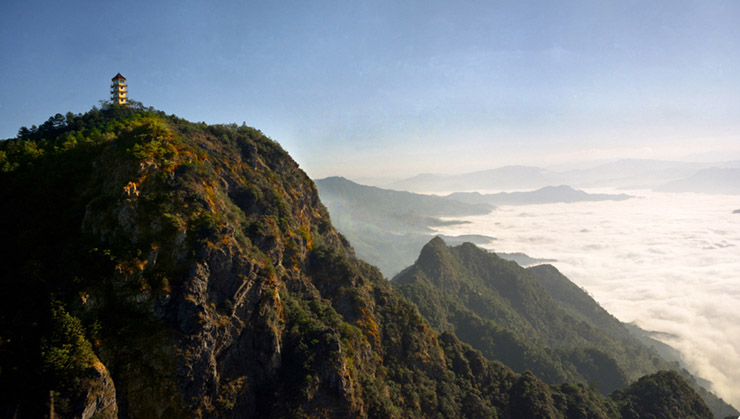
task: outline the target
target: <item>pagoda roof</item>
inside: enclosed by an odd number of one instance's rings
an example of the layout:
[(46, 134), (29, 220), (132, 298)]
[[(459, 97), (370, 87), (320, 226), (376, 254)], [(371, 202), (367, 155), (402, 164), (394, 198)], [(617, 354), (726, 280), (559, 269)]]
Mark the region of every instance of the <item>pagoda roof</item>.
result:
[(118, 74), (112, 78), (112, 81), (119, 80), (126, 80), (126, 78), (121, 75), (120, 72)]

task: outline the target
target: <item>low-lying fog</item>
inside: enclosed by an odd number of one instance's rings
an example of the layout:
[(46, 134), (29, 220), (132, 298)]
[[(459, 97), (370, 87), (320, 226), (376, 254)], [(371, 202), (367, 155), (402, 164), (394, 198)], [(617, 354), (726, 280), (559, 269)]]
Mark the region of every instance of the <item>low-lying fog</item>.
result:
[[(645, 330), (662, 332), (659, 338), (681, 352), (684, 361), (692, 372), (711, 381), (715, 392), (736, 407), (740, 405), (740, 269), (740, 215), (732, 211), (740, 207), (739, 196), (659, 193), (648, 191), (620, 191), (637, 197), (623, 201), (613, 201), (500, 207), (488, 215), (464, 218), (472, 223), (439, 228), (438, 233), (447, 235), (480, 234), (497, 237), (487, 248), (502, 252), (523, 252), (533, 257), (557, 259), (553, 264), (573, 281), (585, 289), (605, 308), (624, 322), (635, 322)], [(601, 190), (587, 192), (615, 192)]]

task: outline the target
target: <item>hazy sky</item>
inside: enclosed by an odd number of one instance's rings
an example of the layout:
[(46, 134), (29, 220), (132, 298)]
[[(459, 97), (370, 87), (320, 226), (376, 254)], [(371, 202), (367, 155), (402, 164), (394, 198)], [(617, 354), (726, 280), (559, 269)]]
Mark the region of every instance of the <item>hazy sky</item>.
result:
[(108, 96), (110, 79), (119, 71), (128, 79), (131, 98), (193, 121), (248, 123), (279, 142), (311, 176), (402, 176), (423, 172), (461, 172), (511, 164), (553, 165), (570, 160), (627, 157), (715, 160), (740, 159), (740, 2), (734, 1), (427, 1), (131, 1), (61, 1), (5, 0), (0, 12), (0, 138), (14, 137), (19, 127), (40, 124), (56, 113), (84, 112)]

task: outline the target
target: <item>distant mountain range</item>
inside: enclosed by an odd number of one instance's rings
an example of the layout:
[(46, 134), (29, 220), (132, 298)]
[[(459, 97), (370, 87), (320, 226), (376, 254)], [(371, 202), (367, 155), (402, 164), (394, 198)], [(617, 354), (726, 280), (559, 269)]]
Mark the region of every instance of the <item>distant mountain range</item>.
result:
[[(597, 165), (592, 168), (568, 170), (553, 170), (528, 166), (507, 166), (486, 170), (453, 175), (433, 174), (423, 174), (391, 183), (383, 186), (393, 189), (421, 192), (445, 193), (471, 191), (501, 191), (535, 189), (553, 185), (565, 184), (578, 188), (609, 187), (627, 189), (658, 189), (672, 182), (690, 178), (701, 171), (709, 169), (740, 169), (740, 161), (705, 163), (695, 163), (640, 159), (624, 159)], [(733, 182), (734, 177), (726, 178), (713, 178), (720, 183)], [(701, 189), (701, 185), (695, 184), (701, 190), (690, 190), (694, 192), (710, 192), (715, 188)]]
[(688, 177), (670, 182), (655, 189), (662, 192), (689, 192), (700, 193), (723, 194), (740, 194), (740, 168), (712, 168), (701, 170)]
[[(372, 222), (381, 222), (398, 233), (407, 233), (430, 232), (429, 226), (445, 224), (439, 217), (459, 217), (473, 215), (481, 215), (489, 213), (494, 207), (486, 204), (472, 204), (433, 195), (424, 195), (369, 186), (361, 185), (342, 177), (330, 177), (315, 181), (323, 202), (329, 207), (336, 207), (340, 205), (351, 214), (354, 219)], [(331, 214), (334, 218), (343, 216)]]
[[(556, 259), (534, 258), (529, 256), (521, 252), (505, 253), (499, 252), (495, 252), (495, 254), (503, 259), (515, 262), (521, 266), (526, 267), (539, 264), (556, 262)], [(447, 240), (441, 236), (448, 244), (452, 245), (456, 245), (456, 244)]]
[(494, 169), (455, 175), (421, 174), (408, 179), (395, 182), (386, 187), (397, 190), (405, 190), (417, 192), (464, 191), (498, 189), (530, 189), (548, 185), (549, 172), (541, 168), (524, 166), (507, 166)]
[(548, 186), (534, 191), (520, 192), (504, 192), (492, 194), (482, 194), (478, 192), (458, 192), (447, 195), (446, 197), (452, 199), (470, 204), (509, 205), (525, 205), (555, 203), (568, 203), (588, 201), (623, 200), (631, 198), (631, 196), (626, 194), (590, 194), (583, 191), (574, 189), (566, 185), (559, 186)]

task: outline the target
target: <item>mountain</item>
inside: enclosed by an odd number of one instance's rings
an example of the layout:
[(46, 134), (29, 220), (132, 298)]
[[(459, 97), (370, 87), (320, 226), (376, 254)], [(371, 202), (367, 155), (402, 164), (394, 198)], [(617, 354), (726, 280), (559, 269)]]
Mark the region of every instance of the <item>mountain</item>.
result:
[[(666, 368), (665, 360), (670, 363), (669, 368), (677, 371), (694, 388), (717, 418), (734, 417), (740, 416), (740, 412), (708, 390), (710, 383), (692, 375), (685, 369), (679, 353), (673, 348), (653, 338), (651, 334), (640, 329), (633, 324), (625, 324), (619, 321), (605, 310), (584, 290), (572, 282), (551, 265), (540, 265), (526, 269), (536, 277), (562, 309), (575, 318), (593, 325), (610, 336), (619, 340), (623, 346), (634, 353), (642, 353), (645, 348), (649, 348), (649, 353), (659, 355), (653, 359), (653, 363), (656, 368)], [(636, 346), (636, 340), (642, 344)]]
[[(519, 252), (508, 253), (502, 252), (495, 252), (495, 254), (503, 259), (515, 262), (521, 266), (525, 267), (545, 263), (555, 262), (557, 260), (551, 259), (535, 258), (531, 257), (526, 254)], [(456, 245), (453, 243), (443, 237), (442, 238), (450, 245)]]
[(740, 194), (740, 168), (717, 168), (712, 168), (701, 170), (688, 177), (670, 182), (656, 188), (657, 191), (664, 192), (675, 192), (679, 193), (684, 192), (704, 193), (713, 194)]
[(680, 365), (682, 369), (679, 371), (682, 377), (691, 383), (694, 388), (717, 418), (737, 418), (740, 414), (737, 409), (722, 400), (706, 389), (711, 387), (711, 383), (698, 377), (694, 377), (685, 370), (685, 365), (679, 351), (656, 338), (665, 333), (645, 331), (633, 323), (625, 324), (632, 334), (645, 345), (656, 351), (662, 358)]
[(487, 204), (495, 206), (502, 205), (526, 205), (556, 203), (568, 203), (588, 201), (625, 200), (631, 197), (626, 194), (590, 194), (583, 191), (574, 189), (566, 185), (559, 186), (549, 186), (532, 191), (522, 192), (504, 192), (492, 194), (482, 194), (478, 192), (456, 192), (448, 195), (445, 197), (470, 204)]
[[(548, 385), (529, 372), (517, 374), (501, 363), (489, 360), (450, 333), (438, 333), (427, 325), (415, 305), (398, 295), (377, 269), (356, 258), (348, 242), (334, 229), (313, 183), (281, 147), (257, 130), (245, 126), (193, 123), (150, 109), (108, 106), (79, 115), (69, 114), (0, 144), (0, 228), (4, 238), (0, 255), (0, 411), (2, 417), (261, 417), (617, 417), (625, 402), (637, 413), (657, 403), (652, 397), (605, 399), (589, 386), (574, 384)], [(701, 408), (692, 405), (661, 413), (700, 418)], [(679, 379), (671, 389), (691, 393)]]
[(665, 417), (667, 411), (674, 411), (669, 417), (686, 417), (681, 412), (691, 412), (698, 417), (711, 417), (712, 413), (695, 392), (689, 391), (681, 377), (675, 371), (662, 371), (655, 374), (641, 378), (626, 388), (618, 390), (611, 397), (621, 402), (620, 412), (623, 418)]
[[(578, 348), (596, 348), (617, 345), (601, 334), (599, 328), (562, 310), (543, 285), (528, 271), (513, 262), (506, 261), (493, 254), (469, 244), (450, 248), (440, 238), (435, 238), (425, 246), (415, 264), (391, 280), (398, 291), (418, 305), (423, 316), (438, 330), (452, 331), (464, 341), (481, 350), (485, 355), (503, 362), (519, 372), (529, 369), (550, 383), (557, 384), (565, 381), (590, 383), (586, 376), (598, 379), (599, 387), (608, 393), (627, 384), (627, 377), (624, 370), (602, 350), (584, 354), (583, 357), (599, 358), (601, 371), (598, 375), (580, 368), (568, 359), (577, 356), (568, 351)], [(633, 379), (652, 371), (650, 367), (634, 367), (631, 372)], [(651, 357), (646, 352), (644, 363), (651, 364)], [(504, 342), (509, 342), (510, 347), (504, 346)]]
[[(710, 167), (708, 163), (667, 161), (650, 159), (619, 159), (583, 169), (568, 170), (560, 173), (561, 182), (576, 185), (580, 187), (614, 187), (632, 189), (650, 189), (670, 181), (686, 177), (699, 170)], [(728, 162), (729, 166), (738, 162)]]
[[(640, 377), (664, 369), (677, 369), (633, 337), (625, 326), (602, 308), (586, 293), (548, 264), (525, 269), (471, 244), (449, 247), (439, 238), (435, 238), (423, 248), (416, 263), (391, 280), (395, 289), (418, 306), (421, 313), (434, 329), (455, 334), (463, 341), (480, 350), (487, 358), (500, 361), (519, 372), (529, 370), (549, 384), (570, 383), (594, 384), (607, 395)], [(735, 411), (725, 403), (718, 412)]]
[(473, 215), (481, 215), (489, 213), (492, 209), (491, 205), (462, 203), (456, 200), (430, 195), (425, 195), (361, 185), (340, 177), (331, 177), (314, 181), (324, 202), (328, 206), (342, 206), (353, 213), (355, 219), (367, 222), (377, 223), (381, 221), (393, 229), (399, 229), (403, 232), (430, 232), (429, 226), (447, 224), (438, 217), (459, 217)]
[(566, 184), (576, 188), (590, 188), (607, 187), (627, 189), (654, 189), (671, 182), (687, 178), (702, 170), (713, 168), (728, 169), (740, 169), (740, 162), (734, 161), (705, 163), (697, 162), (683, 162), (643, 159), (619, 159), (584, 168), (574, 169), (549, 169), (527, 166), (506, 166), (492, 169), (461, 174), (425, 174), (393, 182), (386, 186), (390, 188), (418, 192), (448, 193), (453, 192), (480, 191), (524, 190), (541, 188), (551, 185)]
[(542, 187), (548, 184), (549, 172), (540, 168), (525, 166), (506, 166), (498, 168), (455, 175), (446, 175), (424, 174), (392, 183), (388, 187), (392, 189), (420, 192), (439, 192), (499, 189), (522, 189)]
[[(361, 258), (379, 267), (384, 274), (389, 277), (399, 272), (414, 261), (419, 251), (433, 236), (434, 231), (431, 227), (453, 223), (440, 218), (488, 214), (493, 207), (486, 205), (473, 205), (442, 197), (390, 190), (361, 185), (341, 177), (331, 177), (315, 181), (322, 201), (331, 214), (333, 223), (340, 232), (347, 237)], [(468, 236), (464, 240), (484, 244), (494, 238), (480, 236), (474, 237)], [(447, 237), (448, 240), (461, 242), (461, 238)]]

